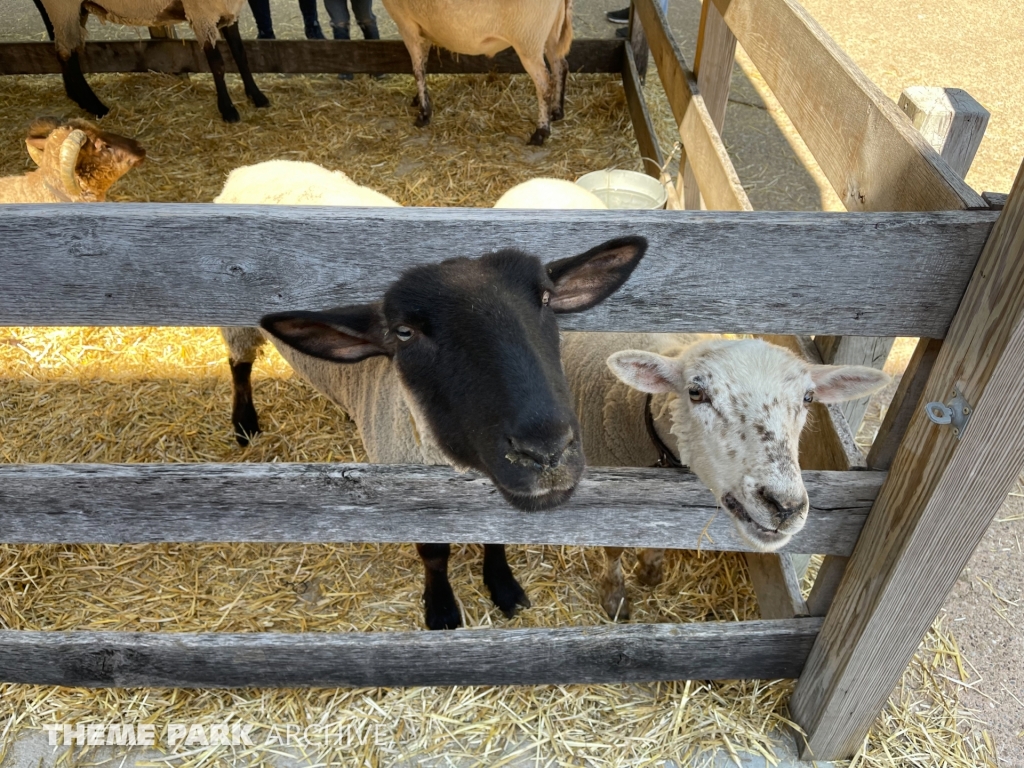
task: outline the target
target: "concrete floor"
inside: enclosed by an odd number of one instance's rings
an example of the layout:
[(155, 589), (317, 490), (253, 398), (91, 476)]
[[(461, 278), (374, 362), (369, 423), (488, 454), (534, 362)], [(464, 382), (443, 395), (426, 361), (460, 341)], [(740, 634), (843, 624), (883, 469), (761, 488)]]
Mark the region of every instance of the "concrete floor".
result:
[[(1024, 61), (1024, 0), (988, 0), (983, 5), (969, 0), (948, 0), (941, 4), (920, 0), (870, 0), (857, 4), (828, 0), (804, 0), (805, 6), (867, 74), (894, 100), (909, 85), (939, 85), (965, 88), (992, 112), (991, 123), (967, 180), (976, 190), (1008, 191), (1024, 152), (1024, 79), (1013, 75), (1007, 63)], [(964, 691), (964, 701), (979, 713), (998, 750), (1000, 766), (1024, 766), (1024, 497), (1011, 494), (942, 609), (945, 627), (952, 630), (975, 677)], [(838, 201), (750, 68), (736, 66), (723, 136), (755, 208), (783, 210), (835, 209)], [(0, 0), (0, 41), (45, 39), (42, 24), (30, 0)], [(576, 37), (611, 37), (615, 28), (603, 21), (603, 13), (625, 3), (620, 0), (576, 0)], [(669, 18), (686, 58), (693, 60), (700, 4), (692, 0), (671, 0)], [(273, 0), (275, 27), (279, 38), (302, 37), (301, 20), (295, 0)], [(51, 765), (43, 745), (30, 742), (7, 757), (2, 766)], [(92, 39), (136, 37), (139, 31), (90, 22)], [(384, 37), (397, 37), (397, 30), (378, 3), (381, 32)], [(256, 36), (251, 15), (243, 9), (241, 22), (244, 37)], [(321, 8), (321, 24), (328, 22)]]

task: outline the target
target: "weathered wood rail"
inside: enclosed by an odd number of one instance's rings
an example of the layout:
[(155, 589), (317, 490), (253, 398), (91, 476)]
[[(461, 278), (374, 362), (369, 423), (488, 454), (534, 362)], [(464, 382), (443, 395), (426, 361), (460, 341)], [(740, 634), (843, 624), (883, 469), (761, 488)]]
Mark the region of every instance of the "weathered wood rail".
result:
[[(0, 681), (79, 686), (180, 686), (517, 684), (799, 676), (791, 711), (807, 736), (805, 758), (840, 759), (852, 756), (1024, 461), (1024, 399), (1018, 383), (1024, 363), (1024, 172), (1009, 196), (977, 195), (795, 0), (709, 0), (703, 7), (695, 66), (688, 67), (656, 2), (634, 0), (629, 47), (618, 41), (575, 41), (568, 64), (573, 71), (619, 73), (646, 172), (657, 176), (664, 159), (642, 91), (650, 49), (679, 128), (684, 185), (671, 197), (693, 211), (636, 212), (328, 209), (169, 205), (13, 206), (0, 215), (0, 325), (251, 325), (264, 312), (371, 300), (404, 266), (514, 246), (554, 259), (626, 233), (648, 237), (650, 253), (625, 288), (595, 311), (565, 318), (564, 327), (579, 330), (767, 333), (796, 351), (848, 361), (879, 345), (863, 337), (923, 336), (867, 464), (878, 471), (806, 471), (812, 508), (808, 524), (781, 556), (751, 553), (693, 476), (659, 470), (590, 469), (573, 500), (560, 510), (526, 515), (506, 508), (483, 479), (438, 468), (357, 465), (0, 466), (0, 540), (19, 542), (280, 541), (477, 541), (745, 550), (762, 617), (779, 620), (709, 624), (327, 635), (52, 632), (0, 631)], [(737, 41), (757, 66), (849, 211), (845, 214), (754, 213), (720, 136)], [(401, 42), (248, 41), (247, 54), (255, 72), (410, 72)], [(193, 41), (166, 40), (86, 44), (85, 71), (206, 72), (206, 60)], [(801, 463), (820, 470), (863, 468), (843, 412), (815, 404), (814, 423), (801, 440)], [(920, 399), (947, 399), (954, 385), (973, 405), (972, 421), (960, 440), (923, 417)], [(0, 74), (59, 72), (50, 43), (0, 44)], [(522, 72), (514, 53), (487, 59), (433, 52), (430, 72)], [(809, 599), (802, 600), (791, 554), (828, 553)]]

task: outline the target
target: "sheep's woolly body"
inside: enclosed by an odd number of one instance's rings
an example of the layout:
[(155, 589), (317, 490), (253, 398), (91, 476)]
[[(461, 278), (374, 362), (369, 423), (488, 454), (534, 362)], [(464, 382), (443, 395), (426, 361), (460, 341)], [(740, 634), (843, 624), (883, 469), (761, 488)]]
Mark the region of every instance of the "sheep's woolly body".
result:
[(401, 207), (394, 200), (372, 189), (358, 185), (342, 172), (328, 170), (314, 163), (278, 160), (237, 168), (231, 172), (220, 195), (213, 202), (218, 203), (300, 205), (329, 205), (351, 207)]
[[(584, 452), (589, 466), (652, 466), (660, 457), (645, 427), (644, 404), (647, 395), (623, 383), (609, 369), (607, 359), (612, 353), (626, 349), (643, 349), (666, 355), (672, 355), (705, 337), (692, 334), (588, 333), (562, 333), (562, 360), (583, 434)], [(684, 464), (688, 461), (686, 448), (672, 431), (672, 412), (676, 399), (676, 394), (663, 394), (652, 397), (652, 411), (658, 436)]]
[(60, 147), (73, 129), (70, 125), (52, 130), (46, 139), (46, 147), (41, 156), (39, 168), (24, 175), (0, 178), (0, 203), (48, 203), (69, 202), (74, 200), (61, 181), (59, 166)]
[(607, 205), (593, 193), (574, 183), (565, 180), (552, 178), (535, 178), (522, 183), (512, 188), (502, 195), (493, 207), (497, 209), (607, 209)]

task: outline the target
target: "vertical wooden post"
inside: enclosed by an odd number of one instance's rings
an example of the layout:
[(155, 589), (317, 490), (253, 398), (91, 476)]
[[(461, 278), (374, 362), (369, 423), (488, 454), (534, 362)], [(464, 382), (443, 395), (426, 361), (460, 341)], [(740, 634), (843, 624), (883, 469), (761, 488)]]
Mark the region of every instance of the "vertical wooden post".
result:
[(649, 48), (642, 24), (631, 0), (630, 4), (629, 25), (629, 44), (632, 49), (637, 71), (641, 85), (645, 84), (649, 60)]
[(1022, 166), (1006, 206), (991, 233), (924, 389), (922, 400), (947, 402), (955, 387), (973, 407), (969, 422), (958, 439), (950, 427), (933, 424), (922, 409), (916, 409), (888, 476), (868, 518), (792, 698), (789, 709), (807, 735), (802, 756), (819, 760), (848, 759), (858, 748), (1024, 464), (1024, 396), (1019, 383), (1024, 366), (1024, 170)]
[[(989, 113), (965, 91), (957, 89), (915, 86), (904, 90), (899, 99), (899, 105), (926, 139), (961, 177), (966, 176), (982, 138), (989, 119)], [(822, 337), (815, 338), (823, 360), (827, 364), (866, 365), (882, 369), (894, 341), (893, 338), (851, 337)], [(868, 404), (866, 398), (842, 404), (842, 409), (854, 433), (858, 431)]]
[[(731, 78), (737, 41), (720, 13), (711, 0), (705, 0), (702, 5), (700, 24), (694, 64), (694, 73), (697, 77), (698, 89), (702, 95), (716, 129), (721, 133), (731, 84)], [(701, 206), (700, 191), (691, 165), (686, 162), (680, 175), (682, 186), (682, 198), (686, 209), (700, 210)]]

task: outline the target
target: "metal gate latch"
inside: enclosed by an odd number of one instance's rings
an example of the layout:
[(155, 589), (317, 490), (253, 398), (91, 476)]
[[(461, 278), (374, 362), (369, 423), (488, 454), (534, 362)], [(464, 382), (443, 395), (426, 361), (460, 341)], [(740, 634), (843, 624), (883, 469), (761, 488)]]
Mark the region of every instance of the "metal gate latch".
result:
[(959, 390), (954, 388), (951, 400), (946, 404), (937, 401), (926, 403), (925, 408), (926, 415), (934, 423), (940, 425), (952, 425), (954, 436), (959, 439), (969, 420), (972, 408)]

